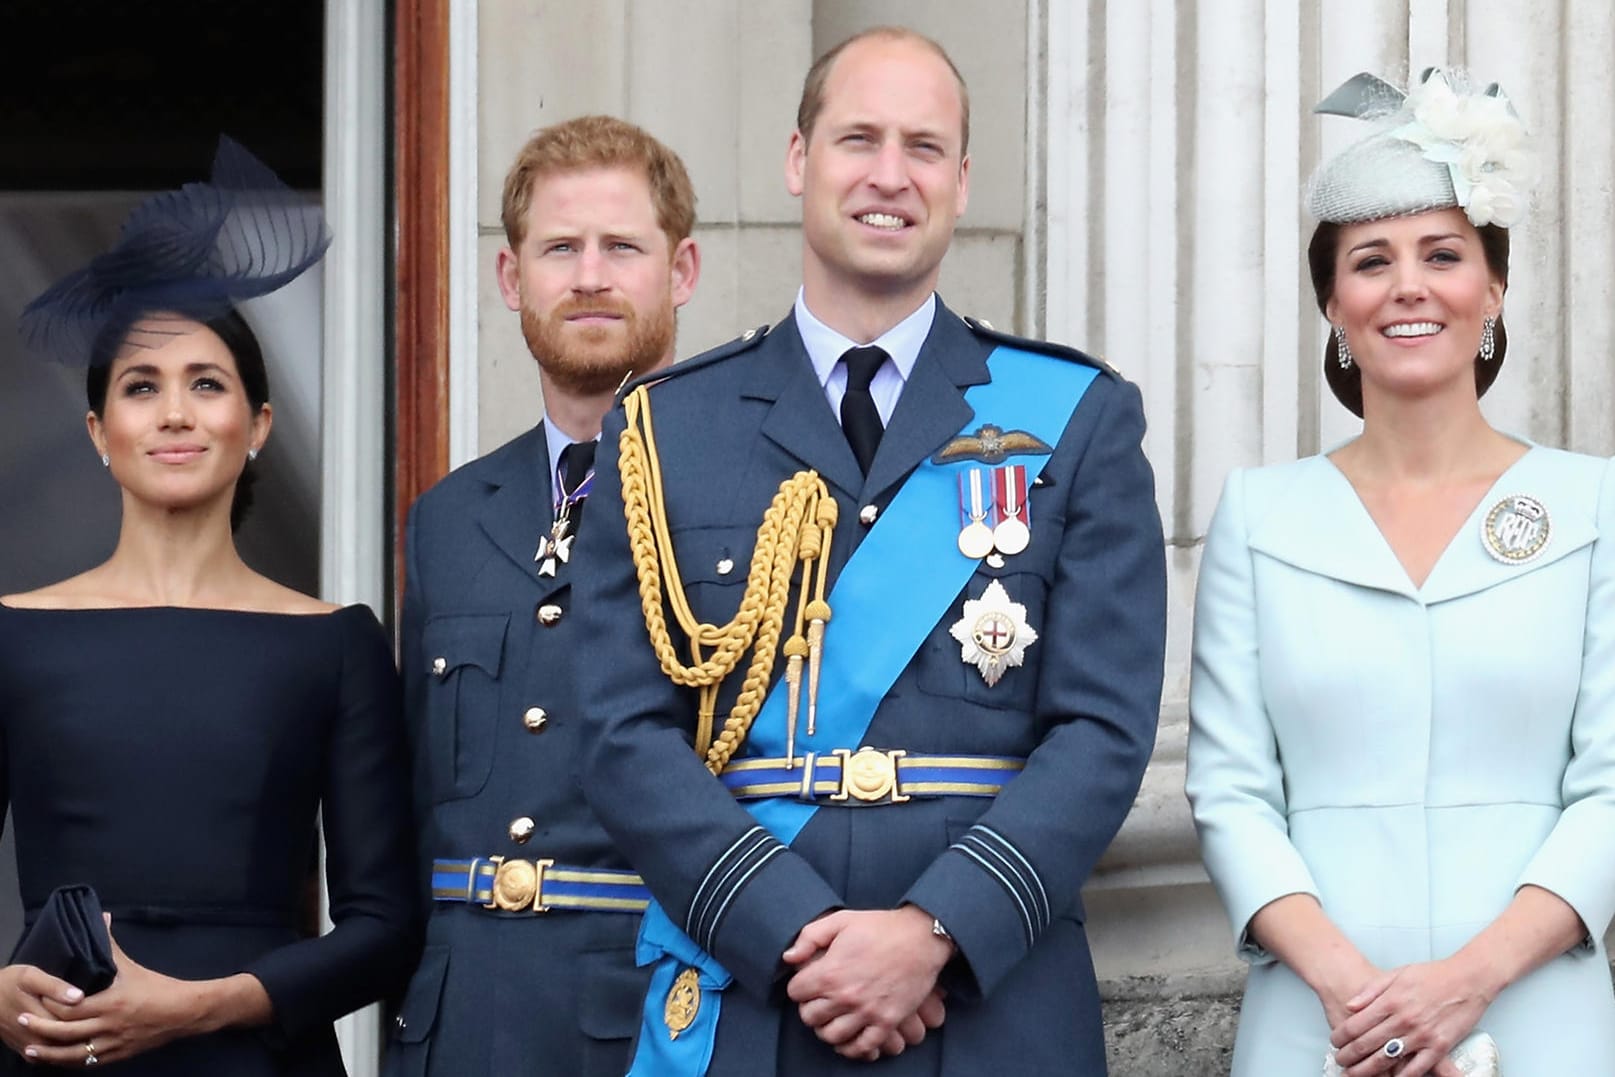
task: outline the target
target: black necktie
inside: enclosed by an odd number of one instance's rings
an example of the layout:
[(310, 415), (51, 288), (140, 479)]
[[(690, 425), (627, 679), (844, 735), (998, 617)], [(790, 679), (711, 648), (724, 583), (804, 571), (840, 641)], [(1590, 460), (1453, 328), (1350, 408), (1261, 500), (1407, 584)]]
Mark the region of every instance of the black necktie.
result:
[(593, 466), (598, 443), (593, 440), (581, 442), (574, 442), (564, 447), (560, 455), (558, 471), (561, 477), (564, 495), (571, 495), (586, 479)]
[(867, 475), (883, 433), (883, 426), (878, 410), (870, 392), (870, 386), (878, 370), (888, 357), (883, 349), (873, 346), (851, 348), (840, 358), (847, 368), (847, 383), (840, 407), (840, 416), (844, 433), (863, 473)]
[[(574, 495), (579, 488), (588, 478), (592, 470), (597, 447), (597, 440), (569, 443), (561, 452), (557, 470), (561, 485), (560, 496), (556, 499), (558, 505)], [(579, 499), (571, 506), (569, 518), (574, 534), (583, 508), (583, 499)]]

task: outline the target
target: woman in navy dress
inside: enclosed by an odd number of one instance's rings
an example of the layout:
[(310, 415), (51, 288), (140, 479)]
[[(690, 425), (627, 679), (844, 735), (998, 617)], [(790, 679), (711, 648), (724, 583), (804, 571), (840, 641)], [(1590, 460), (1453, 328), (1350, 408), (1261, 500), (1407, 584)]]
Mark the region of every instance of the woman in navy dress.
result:
[[(24, 338), (63, 361), (88, 360), (88, 435), (122, 491), (122, 527), (112, 557), (81, 575), (29, 593), (0, 596), (0, 788), (12, 811), (23, 905), (31, 918), (57, 885), (91, 883), (108, 913), (118, 976), (107, 990), (88, 996), (37, 968), (13, 964), (0, 969), (0, 1071), (32, 1064), (107, 1069), (120, 1074), (343, 1075), (333, 1020), (401, 986), (418, 952), (408, 780), (395, 668), (387, 635), (366, 607), (335, 608), (257, 575), (238, 556), (232, 530), (245, 506), (243, 473), (269, 436), (272, 418), (262, 351), (232, 302), (274, 289), (317, 260), (328, 242), (322, 222), (242, 149), (224, 142), (211, 181), (152, 199), (132, 214), (117, 248), (43, 294), (24, 314)], [(315, 938), (300, 930), (322, 831), (332, 930)]]

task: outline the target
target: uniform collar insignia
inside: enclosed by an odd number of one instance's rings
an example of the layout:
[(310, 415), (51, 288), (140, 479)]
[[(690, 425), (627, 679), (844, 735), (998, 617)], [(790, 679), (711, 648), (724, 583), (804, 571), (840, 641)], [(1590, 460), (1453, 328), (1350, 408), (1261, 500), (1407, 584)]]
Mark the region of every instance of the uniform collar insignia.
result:
[(945, 465), (967, 460), (992, 465), (1000, 464), (1011, 455), (1050, 455), (1054, 450), (1045, 441), (1024, 430), (1004, 430), (995, 424), (980, 425), (975, 432), (961, 434), (950, 440), (931, 458), (934, 464)]

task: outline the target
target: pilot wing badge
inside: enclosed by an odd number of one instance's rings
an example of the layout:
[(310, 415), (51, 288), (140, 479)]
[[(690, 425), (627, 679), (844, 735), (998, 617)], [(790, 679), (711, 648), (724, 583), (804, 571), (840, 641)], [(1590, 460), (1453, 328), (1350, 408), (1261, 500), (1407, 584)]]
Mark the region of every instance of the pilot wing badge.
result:
[(962, 433), (945, 444), (932, 458), (933, 464), (944, 465), (965, 461), (997, 465), (1013, 455), (1050, 455), (1053, 448), (1041, 439), (1024, 430), (1005, 430), (995, 424), (982, 424), (974, 433)]

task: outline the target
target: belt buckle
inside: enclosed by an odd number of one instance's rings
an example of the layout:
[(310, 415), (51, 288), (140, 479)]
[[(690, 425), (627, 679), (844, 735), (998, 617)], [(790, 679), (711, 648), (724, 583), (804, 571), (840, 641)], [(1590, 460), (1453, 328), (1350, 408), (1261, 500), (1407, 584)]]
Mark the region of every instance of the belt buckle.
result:
[(530, 910), (535, 913), (547, 913), (551, 907), (543, 902), (543, 883), (546, 870), (554, 864), (553, 859), (546, 858), (534, 860), (508, 859), (502, 855), (487, 858), (497, 866), (491, 889), (493, 900), (483, 906), (491, 910), (495, 909), (511, 912)]
[(910, 797), (900, 792), (898, 785), (898, 760), (907, 754), (904, 750), (883, 751), (864, 745), (855, 752), (848, 749), (836, 749), (833, 753), (841, 760), (840, 789), (829, 798), (834, 801), (846, 801), (850, 798), (863, 802), (873, 803), (888, 799), (891, 804), (909, 801)]
[(809, 751), (804, 756), (802, 767), (802, 775), (797, 798), (811, 803), (815, 798), (814, 784), (816, 753)]
[(480, 857), (472, 857), (467, 874), (467, 879), (464, 897), (464, 901), (469, 904), (475, 901), (476, 888), (479, 872), (479, 866), (484, 860)]

